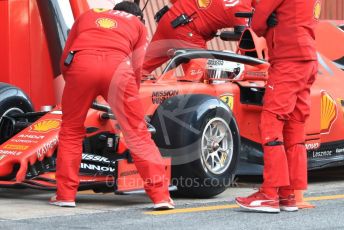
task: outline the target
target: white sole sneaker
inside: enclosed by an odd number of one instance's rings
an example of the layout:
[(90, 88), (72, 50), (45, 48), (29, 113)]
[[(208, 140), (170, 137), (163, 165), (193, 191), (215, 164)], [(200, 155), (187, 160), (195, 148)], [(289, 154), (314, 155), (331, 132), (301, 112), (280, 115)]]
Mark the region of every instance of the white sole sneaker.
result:
[(281, 212), (282, 211), (293, 212), (298, 211), (298, 207), (294, 206), (295, 207), (281, 206), (280, 207)]
[(156, 210), (170, 210), (175, 208), (173, 200), (172, 201), (171, 197), (169, 202), (163, 202), (155, 204), (154, 203), (153, 209)]
[(174, 209), (174, 205), (171, 204), (167, 202), (162, 202), (164, 203), (159, 203), (154, 205), (153, 209), (156, 210), (169, 210)]
[(258, 207), (259, 206), (255, 207), (251, 207), (245, 206), (236, 201), (237, 204), (242, 208), (246, 210), (256, 211), (260, 212), (275, 213), (280, 213), (280, 209), (279, 208), (267, 207), (262, 206)]
[(61, 207), (76, 207), (76, 206), (75, 202), (71, 201), (62, 201), (56, 200), (56, 195), (54, 196), (50, 199), (49, 204)]

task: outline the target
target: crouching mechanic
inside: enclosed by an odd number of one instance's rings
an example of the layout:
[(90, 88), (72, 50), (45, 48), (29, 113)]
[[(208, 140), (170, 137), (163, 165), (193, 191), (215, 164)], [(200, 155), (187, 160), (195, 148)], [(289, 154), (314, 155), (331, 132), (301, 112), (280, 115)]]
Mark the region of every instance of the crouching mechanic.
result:
[(64, 90), (62, 100), (62, 124), (59, 137), (59, 145), (57, 157), (57, 168), (56, 172), (57, 186), (57, 195), (51, 198), (50, 204), (61, 206), (75, 206), (75, 200), (79, 182), (78, 174), (82, 155), (82, 141), (85, 135), (84, 122), (88, 111), (93, 101), (98, 95), (102, 95), (109, 103), (115, 115), (139, 173), (145, 182), (144, 187), (146, 192), (153, 202), (155, 209), (173, 209), (174, 205), (168, 190), (168, 179), (165, 175), (165, 165), (161, 156), (147, 129), (143, 111), (138, 92), (141, 78), (142, 64), (147, 43), (147, 34), (145, 26), (139, 19), (143, 20), (143, 13), (135, 3), (124, 1), (116, 5), (113, 10), (94, 9), (86, 12), (77, 19), (72, 28), (63, 53), (61, 67), (66, 84)]
[[(307, 156), (305, 146), (305, 122), (310, 112), (310, 88), (314, 81), (317, 73), (317, 58), (315, 46), (315, 37), (314, 30), (320, 15), (321, 4), (319, 0), (259, 0), (252, 21), (252, 29), (260, 36), (265, 36), (268, 46), (271, 65), (265, 93), (260, 125), (261, 137), (264, 154), (264, 168), (263, 175), (264, 181), (259, 191), (247, 197), (240, 197), (235, 200), (243, 208), (264, 212), (297, 211), (294, 191), (307, 189)], [(275, 11), (278, 23), (275, 27), (267, 28), (268, 18)]]
[(157, 13), (155, 17), (159, 22), (155, 33), (147, 49), (143, 67), (144, 74), (150, 73), (169, 59), (168, 50), (178, 48), (191, 48), (206, 49), (206, 42), (212, 39), (216, 34), (219, 29), (237, 26), (244, 26), (248, 24), (244, 18), (236, 18), (235, 13), (240, 11), (245, 12), (251, 11), (251, 0), (169, 0), (174, 4), (170, 7), (166, 6)]

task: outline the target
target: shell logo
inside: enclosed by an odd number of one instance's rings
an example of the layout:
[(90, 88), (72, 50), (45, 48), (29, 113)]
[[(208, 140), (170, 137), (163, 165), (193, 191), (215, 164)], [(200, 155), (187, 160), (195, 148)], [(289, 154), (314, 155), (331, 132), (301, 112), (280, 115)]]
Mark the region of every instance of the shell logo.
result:
[(315, 4), (314, 9), (314, 13), (313, 11), (314, 17), (317, 21), (318, 20), (319, 20), (321, 13), (321, 5), (320, 1), (317, 1)]
[(197, 4), (200, 9), (205, 9), (209, 7), (211, 5), (212, 1), (213, 0), (197, 0)]
[(337, 106), (336, 102), (329, 94), (324, 91), (322, 92), (321, 105), (321, 133), (328, 133), (330, 130), (332, 125), (336, 119), (337, 117)]
[(108, 18), (101, 18), (97, 19), (96, 23), (99, 27), (107, 29), (112, 29), (117, 27), (117, 22), (115, 20)]
[(61, 120), (51, 119), (46, 119), (48, 120), (44, 120), (37, 123), (32, 126), (31, 127), (31, 131), (36, 132), (48, 132), (52, 130), (54, 130), (60, 128), (61, 124)]

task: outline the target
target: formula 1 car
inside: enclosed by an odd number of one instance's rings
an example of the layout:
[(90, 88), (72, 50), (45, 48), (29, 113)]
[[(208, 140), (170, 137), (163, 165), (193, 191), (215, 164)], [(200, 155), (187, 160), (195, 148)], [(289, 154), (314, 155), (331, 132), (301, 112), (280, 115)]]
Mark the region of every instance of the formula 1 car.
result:
[[(62, 114), (61, 110), (58, 106), (51, 111), (31, 112), (20, 112), (16, 109), (8, 109), (6, 114), (3, 114), (0, 125), (1, 132), (0, 163), (0, 186), (17, 188), (26, 187), (41, 189), (54, 190), (56, 186), (55, 179), (57, 145), (58, 141), (58, 134), (61, 123), (61, 118)], [(141, 189), (143, 188), (143, 182), (138, 173), (134, 165), (124, 141), (120, 137), (120, 132), (110, 108), (106, 105), (94, 102), (88, 114), (86, 124), (86, 135), (83, 145), (82, 162), (80, 168), (80, 190), (91, 189), (97, 192), (102, 192), (115, 191), (118, 193)], [(29, 107), (28, 97), (15, 87), (6, 84), (2, 84), (1, 93), (9, 95), (7, 102), (18, 103)], [(167, 176), (170, 176), (170, 159), (166, 157), (166, 164)], [(153, 127), (149, 125), (148, 129), (151, 133), (155, 131)]]
[[(223, 40), (231, 41), (240, 39), (236, 53), (221, 51), (184, 49), (174, 51), (161, 76), (148, 76), (144, 79), (140, 89), (141, 99), (147, 115), (147, 123), (154, 139), (165, 159), (168, 166), (166, 170), (171, 176), (171, 185), (177, 186), (179, 194), (195, 197), (211, 197), (222, 192), (231, 184), (240, 159), (262, 165), (262, 152), (258, 128), (264, 90), (269, 64), (265, 40), (256, 36), (252, 30), (248, 29), (241, 34), (234, 32), (223, 32), (220, 36)], [(28, 97), (19, 88), (6, 84), (0, 84), (0, 112), (2, 116), (0, 127), (0, 186), (17, 188), (26, 187), (55, 190), (55, 162), (59, 128), (61, 123), (61, 110), (58, 106), (46, 112), (33, 112), (33, 107)], [(311, 115), (307, 124), (307, 145), (310, 169), (344, 164), (344, 96), (340, 87), (344, 75), (343, 44), (344, 32), (331, 23), (321, 22), (318, 29), (319, 38), (330, 35), (337, 47), (330, 50), (319, 44), (319, 76), (312, 89), (312, 102)], [(87, 117), (86, 126), (87, 135), (83, 144), (83, 154), (80, 169), (80, 190), (91, 189), (97, 192), (105, 192), (114, 191), (118, 193), (142, 189), (143, 184), (133, 163), (113, 114), (103, 100), (99, 99), (92, 106)], [(178, 74), (178, 67), (186, 64), (190, 65), (182, 74)]]

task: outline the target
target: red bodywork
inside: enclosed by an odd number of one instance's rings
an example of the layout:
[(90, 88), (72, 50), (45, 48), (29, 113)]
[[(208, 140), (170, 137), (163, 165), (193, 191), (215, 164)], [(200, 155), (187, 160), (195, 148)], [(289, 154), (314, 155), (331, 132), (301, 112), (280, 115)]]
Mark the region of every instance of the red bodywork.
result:
[(54, 74), (48, 47), (47, 39), (44, 32), (38, 7), (36, 0), (14, 1), (5, 1), (1, 0), (0, 3), (0, 45), (0, 70), (1, 68), (0, 82), (5, 82), (17, 86), (22, 89), (30, 96), (37, 110), (43, 105), (53, 105), (56, 101), (56, 97), (54, 87)]
[[(45, 32), (46, 28), (39, 5), (43, 1), (35, 0), (9, 1), (0, 0), (0, 34), (0, 68), (2, 72), (0, 81), (9, 83), (19, 87), (29, 95), (37, 110), (43, 105), (53, 105), (58, 104), (63, 84), (59, 71), (54, 67), (62, 49), (52, 52), (50, 35)], [(220, 98), (227, 103), (232, 110), (238, 125), (242, 139), (256, 146), (260, 143), (258, 127), (261, 109), (261, 99), (257, 99), (251, 96), (262, 96), (254, 93), (264, 91), (265, 83), (267, 76), (268, 63), (253, 66), (245, 65), (243, 72), (236, 79), (210, 79), (204, 67), (204, 61), (200, 61), (201, 64), (184, 76), (174, 77), (176, 71), (172, 70), (154, 80), (147, 80), (143, 82), (140, 91), (144, 107), (148, 116), (153, 115), (159, 106), (167, 99), (176, 95), (191, 94), (205, 94)], [(326, 164), (344, 160), (344, 96), (341, 87), (344, 77), (344, 71), (332, 61), (340, 62), (344, 55), (344, 47), (342, 42), (344, 38), (344, 32), (337, 28), (333, 23), (321, 22), (318, 27), (317, 33), (319, 56), (319, 75), (312, 89), (312, 102), (311, 115), (307, 123), (307, 146), (311, 168), (322, 167)], [(44, 116), (12, 138), (0, 146), (0, 178), (9, 178), (0, 182), (2, 186), (21, 185), (40, 188), (54, 188), (55, 172), (47, 172), (31, 179), (26, 179), (28, 167), (53, 155), (56, 148), (59, 124), (61, 116), (57, 108)], [(143, 188), (137, 183), (129, 183), (140, 179), (133, 164), (126, 160), (119, 160), (116, 166), (117, 191), (125, 191)], [(95, 127), (103, 131), (108, 131), (120, 135), (113, 120), (101, 119), (101, 112), (91, 109), (87, 118), (86, 127)], [(245, 54), (254, 51), (260, 59), (267, 58), (266, 46), (264, 39), (256, 37), (253, 33), (254, 49), (239, 49), (238, 53)], [(87, 189), (89, 184), (107, 184), (115, 179), (101, 175), (82, 175), (80, 186)], [(86, 9), (85, 0), (69, 0), (75, 17)], [(126, 151), (125, 141), (121, 137), (117, 152), (119, 156)], [(171, 167), (166, 168), (170, 176)], [(16, 175), (9, 176), (14, 170)], [(170, 157), (165, 160), (170, 163)]]
[[(56, 152), (56, 148), (58, 143), (58, 133), (60, 128), (62, 112), (58, 106), (52, 111), (48, 113), (25, 129), (0, 146), (0, 178), (9, 178), (9, 180), (3, 181), (0, 180), (0, 185), (11, 187), (22, 186), (34, 188), (55, 189), (55, 174), (54, 169), (50, 172), (39, 173), (39, 175), (32, 178), (28, 179), (28, 174), (32, 173), (32, 166), (36, 167), (38, 162), (44, 163), (46, 159), (51, 159)], [(100, 185), (113, 187), (116, 182), (116, 192), (124, 192), (143, 189), (143, 181), (139, 175), (135, 165), (124, 158), (117, 161), (117, 163), (114, 167), (114, 175), (80, 174), (80, 188), (88, 189), (90, 185)], [(116, 122), (109, 119), (101, 119), (102, 112), (94, 110), (90, 110), (88, 114), (88, 118), (85, 124), (86, 127), (92, 127), (100, 130), (87, 135), (90, 136), (102, 132), (120, 133), (113, 127), (116, 127)], [(117, 149), (117, 155), (124, 155), (127, 149), (122, 139)], [(167, 177), (171, 177), (170, 158), (165, 158), (166, 164)], [(106, 168), (111, 168), (110, 163), (106, 166), (102, 166)], [(86, 165), (83, 167), (89, 167)]]

